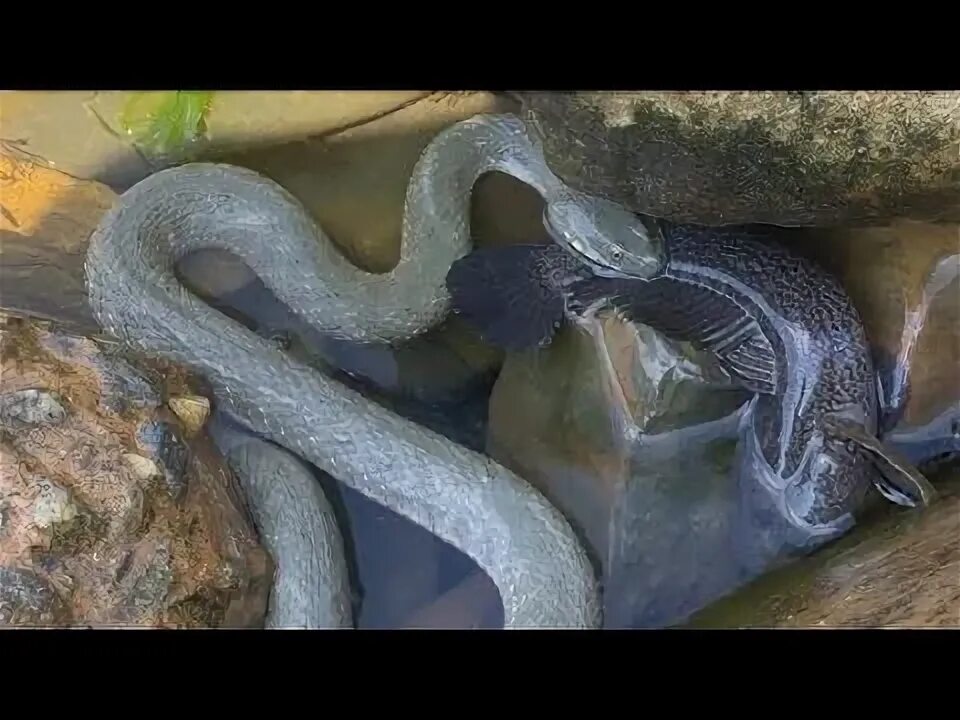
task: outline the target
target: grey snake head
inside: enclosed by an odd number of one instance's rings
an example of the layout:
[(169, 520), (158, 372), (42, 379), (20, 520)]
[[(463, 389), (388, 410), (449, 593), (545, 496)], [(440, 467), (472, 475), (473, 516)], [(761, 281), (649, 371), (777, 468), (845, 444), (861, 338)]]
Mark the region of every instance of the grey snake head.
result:
[(663, 241), (653, 220), (646, 222), (639, 216), (614, 203), (598, 198), (584, 198), (572, 194), (569, 200), (565, 198), (548, 203), (544, 212), (544, 225), (553, 240), (586, 265), (596, 277), (627, 278), (649, 278), (662, 270), (664, 259)]

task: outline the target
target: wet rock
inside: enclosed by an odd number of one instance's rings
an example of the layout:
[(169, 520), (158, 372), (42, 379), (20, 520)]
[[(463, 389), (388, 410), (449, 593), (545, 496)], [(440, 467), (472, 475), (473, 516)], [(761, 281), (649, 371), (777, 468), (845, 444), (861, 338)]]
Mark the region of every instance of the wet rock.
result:
[(881, 384), (884, 434), (917, 462), (949, 452), (960, 452), (960, 434), (953, 425), (960, 422), (960, 226), (900, 220), (883, 227), (804, 232), (797, 242), (841, 280), (859, 311), (872, 346)]
[(0, 567), (0, 627), (17, 625), (46, 626), (57, 624), (63, 612), (63, 605), (50, 583), (28, 570), (17, 568)]
[[(99, 183), (84, 181), (8, 152), (0, 141), (0, 244), (3, 260), (0, 264), (0, 306), (72, 324), (79, 332), (95, 332), (96, 324), (88, 310), (83, 265), (88, 237), (116, 197), (112, 190)], [(4, 120), (3, 134), (9, 132)], [(4, 99), (4, 119), (8, 110)]]
[(154, 419), (140, 425), (137, 435), (138, 444), (152, 457), (157, 459), (162, 469), (160, 473), (166, 487), (173, 497), (180, 499), (187, 486), (186, 472), (189, 460), (189, 447), (185, 440), (185, 431), (181, 430), (179, 425), (166, 419)]
[(124, 453), (121, 457), (133, 471), (137, 478), (142, 481), (150, 480), (156, 478), (161, 477), (163, 473), (157, 463), (149, 458), (140, 455), (136, 453)]
[(430, 94), (426, 91), (220, 91), (215, 95), (208, 122), (208, 141), (217, 145), (237, 144), (248, 145), (273, 141), (329, 134), (354, 126), (366, 123), (399, 110)]
[[(118, 404), (102, 401), (119, 386), (100, 371), (104, 365), (117, 373), (119, 365), (104, 359), (106, 351), (89, 338), (65, 337), (62, 330), (49, 324), (0, 315), (4, 418), (0, 433), (0, 623), (10, 625), (259, 627), (264, 620), (273, 566), (258, 542), (230, 472), (204, 435), (187, 441), (175, 415), (161, 404), (110, 410)], [(124, 372), (141, 374), (119, 387), (149, 385), (153, 376), (164, 375), (169, 380), (153, 389), (153, 395), (188, 394), (191, 389), (184, 373), (131, 360)], [(76, 349), (74, 357), (60, 357), (49, 348)], [(56, 423), (47, 422), (50, 407), (60, 408)], [(173, 479), (181, 484), (171, 493)]]
[(119, 344), (105, 339), (96, 344), (90, 343), (85, 337), (60, 333), (48, 333), (38, 337), (42, 349), (62, 363), (81, 364), (94, 370), (99, 378), (101, 389), (99, 402), (101, 409), (114, 413), (123, 414), (157, 407), (162, 402), (156, 386), (163, 380), (159, 373), (148, 367), (136, 368), (126, 359)]
[(960, 466), (945, 469), (935, 480), (943, 495), (938, 502), (921, 512), (887, 508), (887, 514), (861, 526), (834, 545), (764, 577), (692, 617), (690, 626), (700, 628), (766, 627), (956, 627), (960, 622), (960, 557)]
[(38, 480), (35, 484), (38, 493), (34, 501), (33, 522), (40, 528), (47, 528), (56, 523), (65, 523), (77, 516), (77, 507), (71, 500), (69, 491), (48, 480)]
[(127, 187), (150, 172), (150, 166), (146, 158), (140, 155), (128, 139), (111, 128), (94, 104), (99, 93), (87, 91), (15, 91), (5, 94), (0, 109), (0, 143), (2, 150), (46, 168), (62, 171), (77, 179), (97, 180), (115, 188)]
[[(145, 177), (155, 166), (135, 149), (131, 138), (122, 129), (119, 118), (131, 93), (118, 91), (101, 92), (79, 91), (65, 92), (17, 91), (4, 94), (2, 106), (2, 140), (18, 151), (78, 178), (99, 180), (119, 191)], [(215, 92), (206, 121), (207, 129), (205, 143), (211, 147), (257, 144), (324, 134), (387, 114), (427, 94), (423, 91), (308, 91), (230, 92)]]
[(413, 629), (497, 629), (503, 627), (502, 604), (497, 588), (486, 574), (478, 570), (468, 575), (465, 579), (429, 604), (417, 610), (402, 623), (402, 628)]
[(548, 164), (572, 186), (619, 201), (635, 211), (680, 221), (714, 225), (757, 222), (785, 225), (841, 225), (901, 216), (915, 219), (960, 221), (960, 94), (953, 92), (850, 92), (844, 91), (754, 92), (620, 92), (522, 93), (525, 116), (542, 134)]
[(646, 327), (602, 315), (574, 326), (563, 327), (550, 347), (508, 355), (491, 398), (487, 452), (539, 488), (564, 513), (580, 533), (604, 577), (604, 615), (606, 627), (661, 626), (678, 620), (724, 592), (735, 576), (728, 540), (736, 499), (735, 475), (730, 472), (737, 436), (738, 411), (750, 397), (707, 357), (682, 344), (671, 342)]

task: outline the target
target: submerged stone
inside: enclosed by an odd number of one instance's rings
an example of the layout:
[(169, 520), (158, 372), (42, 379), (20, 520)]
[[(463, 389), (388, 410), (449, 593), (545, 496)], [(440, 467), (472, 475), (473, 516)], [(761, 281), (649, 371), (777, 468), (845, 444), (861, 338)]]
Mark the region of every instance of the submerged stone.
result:
[(729, 541), (737, 494), (734, 474), (730, 470), (735, 453), (739, 414), (750, 395), (732, 384), (728, 376), (705, 355), (668, 340), (646, 327), (603, 316), (562, 328), (549, 347), (508, 355), (491, 399), (487, 452), (539, 488), (568, 518), (581, 535), (603, 577), (605, 627), (663, 626), (677, 621), (729, 589), (739, 573)]

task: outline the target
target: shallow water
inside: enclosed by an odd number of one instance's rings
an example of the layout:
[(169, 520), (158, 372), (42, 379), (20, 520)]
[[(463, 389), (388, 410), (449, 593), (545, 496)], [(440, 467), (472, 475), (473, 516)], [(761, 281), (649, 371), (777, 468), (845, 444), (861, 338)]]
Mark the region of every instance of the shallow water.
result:
[[(323, 337), (288, 311), (240, 261), (222, 252), (201, 252), (182, 261), (179, 277), (199, 296), (301, 359), (416, 422), (502, 462), (539, 488), (570, 519), (602, 580), (605, 627), (659, 627), (675, 625), (748, 581), (731, 539), (739, 521), (734, 473), (738, 421), (749, 395), (722, 385), (702, 357), (648, 335), (636, 339), (608, 326), (600, 330), (600, 352), (585, 329), (568, 329), (564, 345), (513, 358), (483, 343), (456, 319), (397, 349), (357, 346)], [(479, 100), (452, 114), (449, 108), (402, 123), (397, 118), (410, 109), (383, 108), (367, 97), (360, 117), (318, 120), (313, 132), (309, 118), (297, 116), (288, 133), (272, 124), (258, 142), (255, 115), (248, 119), (240, 145), (200, 147), (199, 157), (234, 162), (269, 174), (302, 200), (355, 263), (371, 270), (387, 270), (396, 258), (405, 179), (424, 144), (440, 127), (478, 112), (512, 107), (509, 97)], [(346, 541), (356, 628), (438, 627), (502, 627), (504, 611), (494, 585), (469, 558), (416, 525), (315, 470), (333, 504)], [(69, 231), (96, 203), (70, 183), (37, 201), (28, 227), (20, 220), (0, 226), (0, 309), (56, 319), (74, 331), (91, 335), (98, 330), (86, 306), (82, 264), (86, 233)], [(9, 103), (3, 112), (26, 141), (2, 150), (14, 158), (79, 173), (74, 178), (101, 180), (120, 193), (151, 170), (141, 156), (75, 105), (85, 100), (47, 93)], [(942, 350), (946, 372), (932, 360), (922, 366), (929, 381), (899, 413), (924, 420), (901, 431), (923, 435), (925, 445), (903, 445), (910, 458), (919, 461), (929, 447), (952, 447), (960, 391), (948, 386), (937, 396), (929, 387), (950, 377), (951, 356), (957, 357), (956, 327), (942, 319), (960, 288), (955, 277), (937, 289), (935, 332), (949, 340)], [(474, 196), (472, 222), (477, 245), (546, 241), (541, 222), (543, 204), (532, 190), (509, 178), (485, 177)], [(808, 241), (807, 231), (788, 231), (783, 239), (800, 252), (823, 257), (822, 246)], [(0, 203), (14, 207), (12, 177), (0, 184)], [(83, 138), (87, 154), (65, 150), (63, 138)], [(372, 130), (383, 113), (395, 124), (378, 133)], [(873, 328), (885, 326), (887, 315), (869, 316)], [(935, 357), (928, 334), (920, 339), (928, 357)], [(75, 111), (56, 118), (52, 112), (66, 103)], [(600, 356), (611, 364), (601, 379)], [(26, 120), (32, 111), (43, 121)]]

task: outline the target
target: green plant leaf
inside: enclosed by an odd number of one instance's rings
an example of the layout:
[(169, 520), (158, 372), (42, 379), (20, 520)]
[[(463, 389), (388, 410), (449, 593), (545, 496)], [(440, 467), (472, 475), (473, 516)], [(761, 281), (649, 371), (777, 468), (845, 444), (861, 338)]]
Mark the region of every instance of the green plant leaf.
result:
[(125, 132), (132, 137), (134, 143), (143, 151), (153, 155), (181, 154), (193, 143), (202, 137), (206, 131), (205, 119), (214, 93), (195, 91), (172, 91), (168, 92), (143, 92), (133, 93), (127, 102), (121, 116), (121, 124)]

